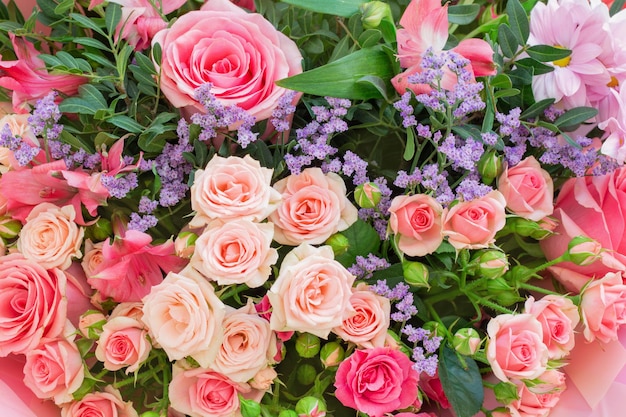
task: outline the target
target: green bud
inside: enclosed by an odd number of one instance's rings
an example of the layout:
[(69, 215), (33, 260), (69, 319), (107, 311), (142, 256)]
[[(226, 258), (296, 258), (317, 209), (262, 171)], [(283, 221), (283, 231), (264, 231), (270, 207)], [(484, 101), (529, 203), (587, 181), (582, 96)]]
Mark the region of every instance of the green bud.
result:
[(22, 227), (22, 222), (15, 220), (8, 216), (2, 216), (0, 219), (0, 237), (9, 240), (17, 237)]
[(484, 183), (489, 184), (502, 173), (502, 162), (501, 158), (494, 149), (492, 149), (485, 152), (481, 158), (478, 163), (478, 171), (480, 174)]
[(261, 407), (259, 403), (255, 401), (250, 399), (246, 399), (241, 395), (239, 396), (240, 404), (240, 410), (243, 417), (259, 417), (261, 414)]
[(519, 296), (518, 291), (510, 285), (504, 277), (500, 277), (488, 281), (486, 286), (487, 288), (487, 293), (499, 304), (506, 307), (524, 299)]
[(481, 338), (477, 331), (473, 328), (462, 328), (457, 331), (454, 335), (452, 344), (455, 350), (459, 353), (463, 355), (469, 356), (473, 355), (477, 352), (480, 347), (481, 343)]
[(347, 252), (350, 246), (350, 243), (347, 237), (340, 233), (336, 233), (328, 238), (324, 244), (331, 246), (335, 257)]
[(408, 261), (404, 260), (402, 263), (403, 274), (405, 282), (412, 286), (417, 287), (426, 288), (430, 288), (429, 281), (428, 283), (429, 275), (429, 271), (427, 267), (421, 262)]
[(299, 365), (296, 371), (296, 376), (299, 383), (303, 385), (310, 385), (314, 382), (317, 375), (317, 371), (313, 365), (305, 363)]
[(568, 243), (567, 259), (577, 265), (584, 266), (589, 265), (598, 260), (602, 251), (602, 247), (596, 240), (583, 236), (576, 236)]
[(475, 265), (475, 272), (478, 276), (492, 278), (490, 279), (501, 277), (509, 268), (509, 264), (507, 256), (504, 252), (497, 250), (487, 250), (476, 252), (471, 263)]
[(309, 333), (301, 333), (297, 338), (295, 344), (296, 350), (301, 357), (306, 358), (311, 358), (315, 356), (319, 353), (320, 349), (320, 339), (316, 336)]
[(287, 409), (282, 409), (278, 415), (278, 417), (298, 417), (298, 415), (295, 411)]
[(188, 231), (180, 232), (175, 240), (174, 244), (175, 250), (176, 255), (183, 258), (189, 258), (193, 255), (195, 248), (195, 243), (198, 238), (198, 235), (192, 232)]
[(345, 357), (345, 350), (340, 343), (334, 341), (325, 344), (321, 349), (320, 353), (320, 357), (322, 364), (326, 367), (333, 367), (337, 366), (342, 362)]
[(148, 411), (141, 414), (140, 417), (160, 417), (159, 413), (158, 413), (154, 411)]
[(317, 398), (312, 396), (307, 396), (300, 399), (296, 404), (295, 408), (295, 412), (301, 417), (306, 417), (311, 416), (320, 417), (324, 416), (327, 409), (326, 405), (323, 400)]
[(111, 221), (107, 219), (101, 217), (93, 224), (87, 227), (85, 231), (85, 237), (92, 240), (96, 242), (102, 241), (110, 237), (113, 233)]
[(423, 329), (428, 330), (430, 331), (432, 336), (444, 336), (445, 334), (445, 328), (443, 328), (442, 324), (438, 322), (434, 321), (430, 321), (425, 323), (422, 327)]
[(361, 5), (360, 7), (362, 15), (362, 18), (361, 18), (364, 29), (374, 29), (378, 27), (383, 19), (387, 17), (387, 18), (391, 19), (392, 18), (390, 6), (384, 2), (380, 1), (371, 1)]
[[(354, 192), (354, 196), (356, 204), (363, 208), (373, 208), (377, 206), (381, 199), (381, 192), (379, 187), (376, 183), (368, 182), (357, 187)], [(364, 3), (367, 4), (372, 4), (370, 3)]]
[(521, 236), (525, 237), (529, 237), (536, 240), (540, 240), (552, 234), (553, 232), (547, 229), (537, 222), (527, 219), (519, 217), (512, 217), (507, 220), (507, 227), (513, 232)]

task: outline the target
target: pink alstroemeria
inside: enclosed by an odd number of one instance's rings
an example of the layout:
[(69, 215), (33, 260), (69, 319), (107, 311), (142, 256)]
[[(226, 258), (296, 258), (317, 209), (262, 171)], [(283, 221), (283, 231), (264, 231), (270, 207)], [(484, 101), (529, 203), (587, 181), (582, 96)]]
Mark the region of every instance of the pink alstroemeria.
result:
[(126, 163), (122, 154), (124, 147), (124, 138), (121, 138), (113, 144), (108, 151), (104, 150), (100, 151), (101, 159), (101, 170), (103, 174), (114, 176), (123, 172), (128, 172), (136, 170), (140, 163), (144, 153), (140, 152), (138, 161), (134, 164), (128, 164)]
[(87, 279), (89, 284), (101, 293), (104, 298), (110, 297), (117, 302), (126, 302), (139, 301), (150, 292), (150, 288), (163, 280), (163, 276), (172, 271), (179, 272), (186, 265), (187, 260), (175, 256), (174, 244), (172, 240), (156, 246), (151, 245), (152, 237), (145, 233), (134, 230), (129, 230), (121, 237), (116, 237), (111, 243), (111, 239), (107, 239), (102, 248), (103, 261), (95, 271), (95, 275)]

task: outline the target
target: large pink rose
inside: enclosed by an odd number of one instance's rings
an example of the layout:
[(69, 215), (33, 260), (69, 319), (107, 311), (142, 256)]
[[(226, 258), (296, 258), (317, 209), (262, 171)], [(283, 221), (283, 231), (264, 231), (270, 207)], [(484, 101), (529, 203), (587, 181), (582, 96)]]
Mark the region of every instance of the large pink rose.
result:
[(276, 85), (276, 81), (302, 72), (301, 55), (295, 43), (277, 30), (261, 14), (249, 13), (226, 0), (208, 0), (199, 11), (192, 11), (183, 15), (168, 28), (156, 34), (152, 44), (160, 44), (163, 52), (159, 70), (161, 88), (166, 97), (175, 107), (184, 108), (189, 112), (205, 112), (204, 107), (194, 99), (194, 90), (205, 83), (212, 83), (211, 93), (224, 105), (236, 105), (245, 110), (259, 121), (269, 118), (279, 99), (287, 90)]
[(151, 337), (160, 345), (167, 354), (170, 360), (178, 360), (190, 356), (202, 366), (207, 367), (213, 361), (219, 350), (223, 339), (223, 332), (221, 327), (225, 312), (225, 306), (219, 299), (210, 283), (196, 272), (188, 268), (179, 274), (171, 273), (158, 285), (152, 287), (151, 291), (143, 300), (143, 321), (148, 326)]
[(404, 253), (410, 256), (424, 256), (435, 251), (443, 241), (442, 228), (442, 206), (433, 197), (423, 194), (409, 196), (403, 195), (394, 198), (389, 209), (390, 217), (389, 224), (392, 231), (399, 235), (398, 246)]
[(368, 414), (373, 417), (381, 417), (387, 413), (408, 407), (417, 400), (418, 388), (418, 372), (412, 368), (413, 364), (406, 355), (395, 349), (384, 347), (365, 350), (357, 350), (339, 365), (334, 384), (336, 388), (335, 395), (342, 404)]
[(0, 358), (12, 353), (25, 353), (33, 349), (41, 342), (42, 338), (55, 338), (61, 333), (66, 322), (67, 302), (65, 295), (67, 281), (64, 272), (58, 269), (47, 270), (35, 262), (26, 259), (20, 254), (16, 253), (0, 257)]
[(302, 244), (287, 254), (282, 262), (278, 277), (267, 294), (273, 308), (270, 322), (272, 330), (279, 331), (294, 331), (307, 332), (326, 339), (332, 328), (342, 325), (343, 320), (354, 313), (350, 303), (351, 287), (355, 279), (341, 264), (334, 260), (333, 250), (330, 246), (314, 247), (307, 244)]
[(358, 211), (347, 198), (346, 186), (342, 178), (334, 173), (324, 174), (320, 168), (307, 168), (298, 175), (292, 175), (277, 182), (273, 187), (282, 194), (282, 202), (276, 211), (271, 214), (270, 219), (275, 225), (275, 240), (282, 244), (296, 246), (302, 243), (315, 244), (320, 244), (324, 242), (335, 233), (346, 229), (358, 219)]
[(550, 359), (559, 359), (565, 356), (573, 349), (575, 342), (574, 335), (574, 331), (579, 321), (579, 316), (578, 309), (571, 300), (563, 296), (557, 295), (547, 295), (539, 300), (535, 301), (533, 297), (529, 297), (525, 304), (525, 312), (533, 315), (539, 320), (542, 325), (543, 331), (543, 339), (544, 343), (548, 348)]
[(131, 402), (125, 402), (122, 397), (119, 391), (109, 385), (101, 392), (89, 393), (80, 400), (69, 403), (63, 406), (61, 413), (61, 417), (139, 417)]
[(546, 370), (548, 358), (548, 349), (543, 342), (543, 332), (541, 324), (532, 314), (502, 314), (495, 317), (490, 320), (487, 327), (488, 338), (486, 355), (494, 374), (499, 380), (507, 382), (510, 378), (519, 379), (532, 379), (538, 377)]
[(570, 179), (562, 185), (555, 204), (554, 216), (559, 222), (553, 234), (540, 242), (541, 247), (547, 259), (552, 260), (565, 253), (571, 240), (578, 236), (585, 236), (595, 240), (605, 249), (600, 255), (600, 259), (587, 266), (581, 266), (568, 262), (562, 262), (550, 268), (550, 272), (570, 291), (578, 292), (588, 280), (605, 276), (609, 272), (626, 271), (626, 202), (626, 168), (621, 168), (603, 176), (588, 176)]
[(580, 305), (580, 309), (584, 326), (583, 334), (588, 341), (592, 341), (597, 339), (605, 343), (618, 339), (617, 331), (621, 325), (626, 324), (626, 286), (623, 282), (623, 273), (607, 273), (605, 276), (590, 283), (583, 291)]
[(542, 168), (537, 160), (532, 156), (523, 160), (518, 164), (513, 167), (505, 169), (498, 181), (498, 189), (505, 198), (507, 207), (515, 214), (521, 217), (532, 220), (537, 221), (553, 213), (553, 182), (549, 173)]
[(258, 222), (263, 221), (271, 212), (275, 210), (280, 200), (280, 194), (271, 187), (272, 170), (261, 166), (259, 162), (248, 155), (242, 158), (233, 156), (225, 158), (216, 155), (210, 160), (205, 169), (196, 171), (193, 184), (191, 188), (191, 207), (197, 213), (190, 223), (190, 227), (201, 227), (217, 219), (225, 221), (240, 219), (246, 219)]
[(464, 201), (444, 210), (443, 217), (443, 235), (448, 237), (448, 242), (458, 250), (463, 249), (475, 249), (487, 247), (495, 241), (495, 234), (505, 226), (505, 210), (506, 202), (502, 194), (495, 190), (480, 198), (470, 201)]
[(96, 357), (103, 365), (107, 369), (113, 371), (126, 367), (126, 374), (137, 371), (142, 363), (147, 359), (152, 347), (148, 339), (148, 332), (143, 323), (132, 317), (117, 316), (109, 319), (102, 329), (95, 352)]

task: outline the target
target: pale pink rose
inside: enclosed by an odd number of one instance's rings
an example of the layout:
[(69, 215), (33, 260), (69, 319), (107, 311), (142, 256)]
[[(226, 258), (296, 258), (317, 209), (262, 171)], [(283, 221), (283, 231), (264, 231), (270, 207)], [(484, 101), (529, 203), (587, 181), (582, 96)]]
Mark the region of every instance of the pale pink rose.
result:
[(67, 279), (63, 271), (55, 268), (47, 270), (37, 263), (26, 259), (19, 252), (0, 257), (0, 316), (0, 357), (4, 357), (12, 353), (25, 353), (35, 348), (43, 338), (54, 338), (60, 335), (66, 322), (67, 302), (65, 295)]
[(341, 264), (334, 260), (333, 250), (330, 246), (314, 247), (307, 244), (301, 244), (286, 255), (283, 261), (277, 278), (267, 294), (273, 309), (270, 321), (272, 330), (308, 332), (326, 339), (332, 329), (341, 325), (344, 319), (355, 313), (350, 304), (351, 287), (355, 279)]
[(236, 382), (246, 382), (251, 379), (260, 371), (273, 361), (273, 357), (277, 354), (275, 334), (270, 329), (269, 322), (258, 315), (252, 302), (249, 300), (248, 304), (236, 310), (232, 309), (226, 313), (222, 325), (224, 336), (220, 349), (211, 367), (215, 371), (219, 372)]
[(574, 330), (578, 324), (579, 320), (578, 309), (570, 299), (559, 295), (547, 295), (536, 301), (533, 297), (529, 297), (525, 303), (524, 312), (531, 314), (539, 320), (542, 326), (543, 332), (543, 342), (548, 348), (550, 359), (560, 359), (567, 355), (573, 348), (575, 343), (574, 334)]
[(334, 384), (336, 388), (335, 394), (338, 400), (344, 405), (368, 414), (373, 417), (381, 417), (390, 412), (405, 408), (413, 404), (418, 397), (418, 372), (412, 368), (413, 363), (403, 352), (389, 348), (381, 347), (367, 350), (357, 350), (340, 364), (337, 371)]
[(212, 83), (211, 93), (224, 105), (237, 105), (259, 121), (269, 118), (285, 89), (276, 85), (276, 81), (302, 72), (302, 57), (295, 43), (277, 30), (261, 14), (249, 13), (226, 0), (208, 0), (199, 11), (191, 11), (178, 18), (170, 27), (157, 33), (151, 44), (160, 44), (162, 49), (162, 60), (159, 69), (161, 90), (174, 107), (183, 108), (186, 113), (206, 111), (194, 96), (196, 88), (207, 83)]
[(274, 368), (270, 366), (264, 368), (257, 372), (253, 378), (249, 383), (251, 387), (258, 390), (265, 391), (269, 390), (274, 381), (278, 376), (278, 375)]
[(141, 321), (143, 314), (143, 302), (124, 302), (119, 304), (110, 312), (109, 319), (117, 317), (128, 317), (136, 320)]
[(505, 226), (505, 211), (506, 201), (499, 191), (495, 190), (482, 197), (471, 201), (463, 201), (443, 211), (443, 235), (448, 237), (448, 242), (458, 250), (463, 249), (475, 249), (487, 247), (495, 241), (495, 234)]
[(626, 286), (623, 281), (623, 273), (607, 273), (603, 278), (592, 281), (583, 291), (580, 305), (580, 309), (584, 328), (583, 333), (587, 341), (599, 340), (604, 343), (619, 339), (617, 332), (620, 326), (626, 323)]
[(490, 320), (487, 327), (488, 338), (486, 354), (494, 374), (499, 380), (507, 382), (510, 378), (519, 379), (534, 379), (546, 371), (548, 357), (548, 349), (543, 342), (543, 332), (541, 324), (532, 314), (502, 314), (495, 317)]
[(271, 247), (274, 234), (274, 227), (272, 223), (255, 223), (249, 220), (235, 220), (223, 223), (215, 221), (206, 227), (195, 243), (195, 250), (191, 258), (190, 265), (201, 273), (209, 280), (216, 281), (220, 285), (245, 284), (251, 288), (259, 287), (266, 282), (272, 271), (271, 267), (278, 259), (278, 251)]
[(107, 319), (104, 314), (99, 311), (95, 310), (88, 310), (82, 315), (81, 315), (77, 326), (79, 330), (83, 337), (90, 339), (97, 339), (100, 332), (99, 328), (103, 326), (106, 323)]
[(526, 158), (516, 165), (512, 167), (506, 167), (504, 171), (499, 178), (498, 183), (498, 189), (505, 198), (507, 207), (510, 211), (519, 216), (530, 220), (537, 221), (553, 213), (553, 182), (549, 173), (543, 169), (537, 160), (532, 156)]
[(88, 279), (92, 279), (96, 276), (96, 271), (100, 269), (104, 261), (104, 258), (102, 252), (102, 248), (105, 242), (99, 242), (93, 243), (90, 239), (86, 239), (84, 249), (84, 255), (81, 261), (81, 265)]
[(63, 406), (61, 410), (61, 417), (138, 417), (138, 414), (133, 407), (131, 402), (125, 402), (118, 390), (109, 385), (105, 387), (103, 392), (93, 392), (86, 395), (80, 400), (69, 403)]
[(26, 258), (37, 262), (46, 269), (57, 268), (65, 270), (71, 265), (73, 258), (80, 258), (82, 254), (80, 249), (83, 241), (84, 229), (75, 223), (76, 214), (73, 206), (69, 205), (60, 208), (50, 203), (43, 203), (33, 208), (26, 220), (26, 223), (22, 229), (17, 244), (17, 248)]
[(95, 352), (96, 358), (103, 363), (104, 368), (111, 371), (115, 371), (126, 367), (126, 374), (137, 371), (142, 363), (147, 359), (152, 347), (147, 337), (148, 332), (140, 321), (129, 317), (119, 316), (109, 319), (102, 329)]
[(280, 194), (271, 187), (272, 170), (261, 166), (259, 162), (248, 155), (242, 158), (233, 156), (225, 158), (216, 155), (209, 162), (204, 170), (197, 170), (191, 188), (191, 207), (197, 213), (190, 223), (190, 227), (202, 227), (214, 220), (225, 220), (246, 219), (261, 223), (271, 212), (275, 210), (280, 200)]
[(84, 379), (84, 365), (80, 352), (72, 339), (60, 338), (46, 341), (33, 350), (26, 351), (26, 362), (24, 368), (24, 384), (29, 387), (38, 398), (45, 399), (51, 399), (57, 404), (64, 404), (73, 400), (72, 394), (80, 387)]
[(565, 374), (556, 370), (549, 370), (536, 378), (542, 382), (536, 386), (529, 387), (521, 381), (517, 381), (518, 393), (519, 398), (511, 402), (508, 406), (512, 416), (517, 417), (547, 417), (552, 409), (556, 406), (560, 398), (561, 393), (565, 390)]
[(354, 343), (360, 348), (367, 348), (380, 347), (384, 346), (385, 341), (390, 322), (390, 302), (388, 298), (377, 295), (367, 288), (366, 284), (359, 284), (354, 290), (350, 298), (350, 302), (355, 314), (345, 319), (339, 327), (333, 329), (333, 332), (341, 338), (346, 341)]
[(392, 231), (399, 235), (398, 246), (402, 252), (410, 256), (424, 256), (434, 252), (443, 241), (442, 228), (442, 217), (443, 207), (432, 197), (424, 194), (395, 196), (389, 208), (390, 217), (389, 224)]
[(143, 300), (143, 320), (149, 329), (151, 337), (160, 345), (167, 354), (170, 360), (177, 360), (190, 356), (205, 368), (210, 365), (218, 353), (223, 339), (223, 332), (221, 326), (225, 313), (225, 306), (216, 295), (211, 284), (197, 273), (188, 268), (179, 274), (175, 273), (168, 274), (163, 282), (153, 287), (150, 292)]
[(282, 201), (277, 210), (270, 215), (270, 220), (275, 224), (275, 233), (274, 240), (281, 244), (296, 246), (302, 243), (315, 244), (320, 244), (326, 241), (331, 235), (346, 229), (358, 219), (358, 211), (348, 199), (345, 183), (340, 176), (332, 172), (324, 174), (320, 168), (306, 168), (298, 175), (291, 175), (277, 182), (274, 187), (282, 196)]

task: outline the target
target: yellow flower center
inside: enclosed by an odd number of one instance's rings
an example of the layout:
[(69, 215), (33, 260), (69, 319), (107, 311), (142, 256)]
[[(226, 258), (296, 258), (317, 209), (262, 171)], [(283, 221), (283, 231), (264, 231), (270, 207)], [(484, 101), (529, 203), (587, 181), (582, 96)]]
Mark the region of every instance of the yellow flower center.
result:
[[(571, 60), (571, 54), (570, 56), (557, 60), (553, 61), (553, 64), (560, 67), (567, 67), (569, 64)], [(566, 49), (559, 45), (555, 45), (554, 48), (564, 49)]]
[(613, 88), (619, 86), (619, 82), (617, 78), (613, 76), (612, 75), (608, 84), (607, 82), (607, 85), (609, 88)]

